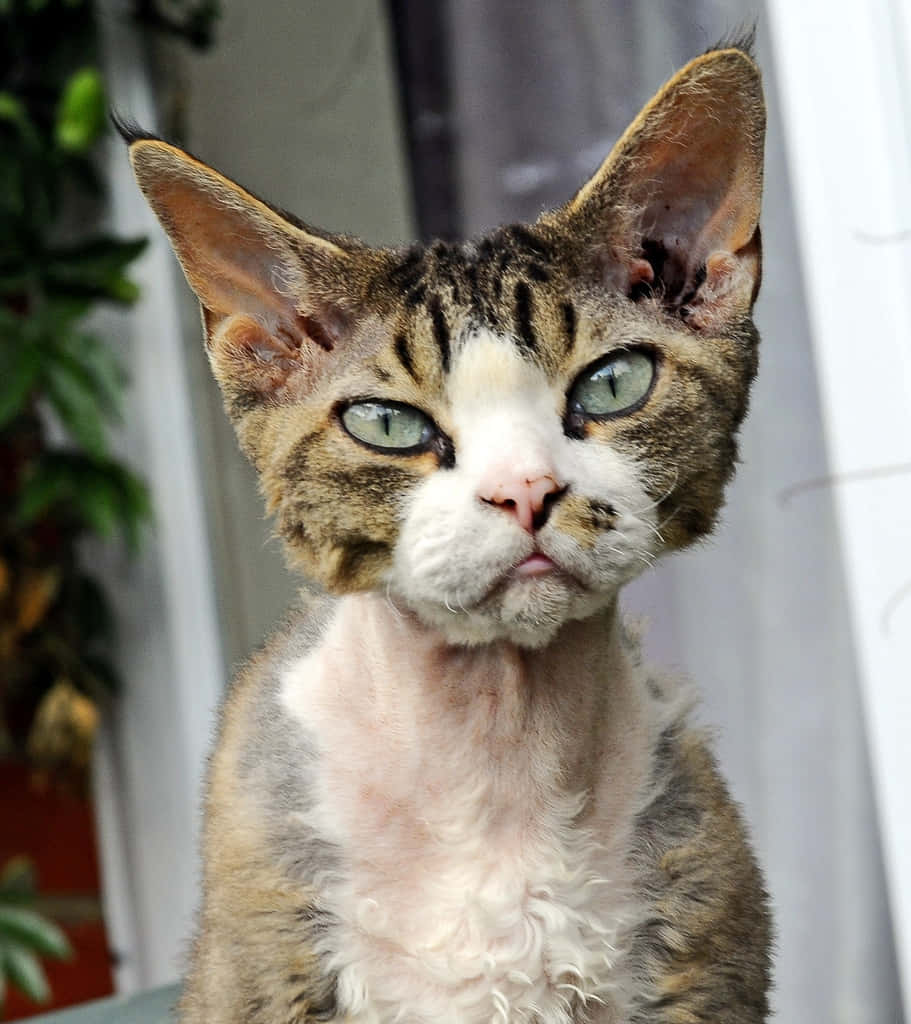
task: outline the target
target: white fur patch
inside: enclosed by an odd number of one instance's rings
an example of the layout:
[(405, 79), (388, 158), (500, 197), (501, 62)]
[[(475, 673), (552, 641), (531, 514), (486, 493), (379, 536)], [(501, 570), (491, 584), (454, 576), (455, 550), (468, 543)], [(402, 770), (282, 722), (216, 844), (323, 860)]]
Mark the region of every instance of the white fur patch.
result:
[(326, 965), (337, 974), (339, 1012), (358, 1024), (500, 1024), (622, 1020), (633, 982), (623, 966), (624, 936), (642, 915), (632, 897), (626, 857), (635, 815), (645, 801), (654, 742), (667, 719), (621, 650), (612, 614), (566, 626), (555, 644), (531, 657), (503, 642), (473, 649), (449, 647), (432, 631), (375, 595), (344, 598), (320, 647), (286, 671), (282, 702), (318, 750), (315, 806), (301, 813), (312, 828), (339, 851), (342, 868), (317, 880), (322, 905), (338, 922), (325, 936)]

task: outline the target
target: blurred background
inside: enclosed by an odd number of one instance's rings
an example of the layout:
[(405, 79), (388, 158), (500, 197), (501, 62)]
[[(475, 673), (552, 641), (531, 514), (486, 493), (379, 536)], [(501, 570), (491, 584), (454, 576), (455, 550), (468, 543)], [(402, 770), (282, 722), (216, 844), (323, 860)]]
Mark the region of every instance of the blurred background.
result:
[(712, 543), (671, 559), (628, 589), (626, 609), (649, 620), (648, 654), (698, 682), (723, 768), (746, 813), (771, 890), (777, 924), (776, 1021), (899, 1024), (911, 985), (908, 758), (911, 621), (911, 354), (907, 274), (911, 12), (902, 0), (871, 0), (870, 6), (745, 0), (261, 0), (95, 0), (0, 0), (0, 809), (0, 974), (9, 1018), (115, 991), (131, 993), (177, 979), (198, 895), (198, 801), (216, 705), (229, 676), (293, 603), (298, 582), (286, 572), (249, 468), (239, 454), (205, 361), (195, 303), (129, 172), (124, 146), (105, 129), (108, 104), (188, 148), (236, 180), (311, 223), (385, 244), (471, 235), (565, 201), (593, 171), (646, 100), (684, 62), (756, 21), (770, 113), (763, 226), (766, 271), (756, 316), (763, 337), (761, 370), (724, 521)]

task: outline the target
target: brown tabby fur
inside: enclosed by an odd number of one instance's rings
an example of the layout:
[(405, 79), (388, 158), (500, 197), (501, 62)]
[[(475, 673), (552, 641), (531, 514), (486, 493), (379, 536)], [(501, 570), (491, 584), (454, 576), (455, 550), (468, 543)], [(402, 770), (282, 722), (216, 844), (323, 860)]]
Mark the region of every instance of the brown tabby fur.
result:
[[(242, 446), (260, 472), (264, 494), (294, 563), (334, 594), (375, 587), (389, 564), (399, 528), (398, 508), (413, 486), (453, 457), (444, 445), (391, 465), (385, 455), (348, 444), (335, 423), (341, 399), (387, 392), (422, 409), (452, 438), (443, 392), (450, 363), (469, 323), (512, 336), (524, 356), (567, 384), (599, 354), (604, 335), (649, 342), (663, 371), (654, 387), (666, 390), (631, 415), (579, 425), (580, 436), (595, 435), (646, 463), (667, 549), (680, 549), (712, 530), (737, 458), (736, 439), (757, 365), (757, 336), (750, 315), (759, 282), (759, 200), (764, 112), (758, 73), (749, 55), (737, 45), (709, 52), (686, 67), (645, 108), (594, 177), (569, 204), (529, 225), (503, 227), (473, 243), (387, 251), (316, 231), (273, 209), (179, 149), (134, 131), (127, 139), (138, 181), (167, 229), (202, 305), (209, 354)], [(307, 798), (287, 778), (278, 782), (260, 762), (265, 750), (280, 761), (285, 745), (275, 701), (281, 667), (316, 641), (323, 606), (318, 601), (243, 670), (226, 700), (206, 798), (204, 905), (181, 1011), (185, 1024), (289, 1024), (335, 1018), (332, 983), (311, 948), (321, 926), (315, 890), (301, 883), (295, 861), (324, 856), (308, 837), (275, 834), (282, 809)], [(657, 797), (639, 816), (632, 858), (651, 912), (636, 934), (631, 956), (645, 993), (628, 1024), (742, 1024), (766, 1020), (770, 931), (765, 892), (736, 809), (701, 736), (679, 723), (664, 734), (654, 766)], [(725, 244), (737, 261), (706, 267), (707, 250), (689, 266), (686, 246), (649, 236), (659, 203), (669, 211), (677, 193), (655, 194), (654, 178), (669, 159), (677, 160), (681, 179), (700, 179), (700, 165), (731, 163), (731, 148), (741, 155), (729, 175), (733, 200), (720, 196)], [(257, 294), (250, 316), (234, 314), (230, 292), (256, 292), (247, 279), (225, 280), (219, 248), (222, 231), (238, 245), (266, 248), (281, 269), (281, 294)], [(571, 494), (553, 510), (561, 529), (589, 546), (612, 512)], [(728, 129), (712, 131), (714, 105), (723, 104), (743, 137), (732, 147)], [(700, 145), (685, 150), (686, 134), (700, 117), (705, 123)]]

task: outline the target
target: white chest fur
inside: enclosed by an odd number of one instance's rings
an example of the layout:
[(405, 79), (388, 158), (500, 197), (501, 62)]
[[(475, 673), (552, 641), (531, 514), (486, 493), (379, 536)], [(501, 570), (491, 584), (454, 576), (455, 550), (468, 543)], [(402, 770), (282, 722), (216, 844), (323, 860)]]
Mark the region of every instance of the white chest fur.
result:
[(304, 725), (318, 748), (314, 807), (306, 813), (315, 830), (340, 851), (341, 868), (319, 882), (323, 905), (339, 923), (327, 939), (331, 966), (338, 976), (338, 1005), (350, 1021), (455, 1024), (526, 1021), (544, 1024), (614, 1020), (629, 991), (622, 963), (624, 934), (637, 915), (625, 861), (633, 819), (642, 800), (655, 733), (648, 698), (625, 660), (612, 619), (566, 626), (562, 652), (523, 654), (505, 645), (473, 650), (445, 648), (410, 619), (396, 617), (379, 598), (355, 598), (343, 602), (320, 648), (287, 671), (282, 698), (288, 710)]

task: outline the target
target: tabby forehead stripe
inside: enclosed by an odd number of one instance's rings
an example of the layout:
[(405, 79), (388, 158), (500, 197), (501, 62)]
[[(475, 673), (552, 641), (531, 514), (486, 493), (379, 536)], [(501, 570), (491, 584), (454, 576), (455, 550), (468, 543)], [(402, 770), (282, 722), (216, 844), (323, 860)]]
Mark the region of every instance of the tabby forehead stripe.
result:
[(480, 304), (480, 295), (478, 285), (477, 268), (473, 262), (469, 262), (466, 266), (464, 272), (469, 294), (469, 301), (476, 306)]
[(576, 339), (576, 331), (577, 321), (575, 308), (571, 302), (564, 302), (561, 307), (564, 322), (566, 337), (566, 349), (568, 353), (573, 349)]
[(531, 278), (540, 283), (545, 283), (550, 280), (550, 273), (543, 267), (536, 263), (528, 263), (527, 272)]
[(415, 286), (424, 274), (423, 252), (418, 249), (413, 249), (407, 254), (402, 262), (389, 273), (389, 280), (395, 286), (406, 291)]
[(514, 240), (522, 246), (528, 249), (540, 259), (546, 262), (551, 259), (551, 252), (550, 247), (546, 242), (523, 225), (514, 225), (509, 232)]
[(533, 313), (533, 301), (530, 287), (527, 282), (521, 280), (516, 283), (514, 294), (515, 298), (515, 319), (520, 342), (528, 351), (533, 352), (537, 350), (537, 341), (532, 321)]
[(440, 352), (441, 363), (444, 373), (448, 373), (450, 366), (450, 346), (449, 329), (442, 308), (441, 301), (438, 295), (433, 295), (428, 303), (428, 310), (432, 319), (433, 335)]
[(415, 382), (419, 382), (418, 376), (415, 369), (409, 347), (408, 339), (406, 335), (402, 334), (398, 334), (395, 338), (394, 346), (396, 354), (400, 362), (408, 374)]

